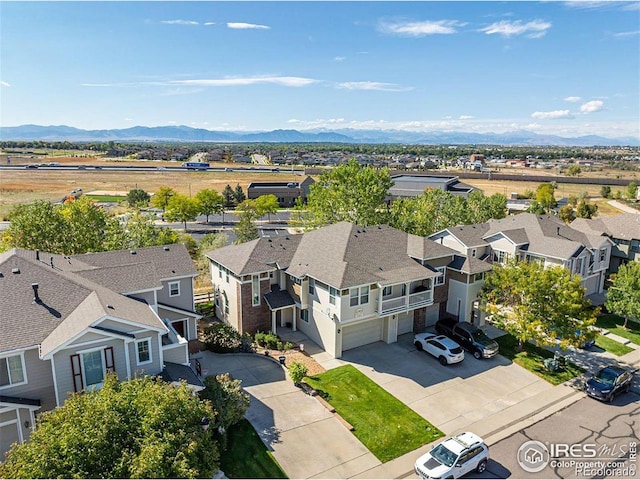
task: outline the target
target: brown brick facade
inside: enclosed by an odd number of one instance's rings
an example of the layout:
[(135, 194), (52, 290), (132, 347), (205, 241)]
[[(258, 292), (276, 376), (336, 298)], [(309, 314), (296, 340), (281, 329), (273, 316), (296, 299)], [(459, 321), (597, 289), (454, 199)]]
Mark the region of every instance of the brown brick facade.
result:
[(260, 306), (252, 306), (252, 287), (251, 282), (240, 285), (240, 293), (239, 298), (241, 317), (240, 315), (239, 329), (240, 333), (248, 333), (253, 335), (258, 331), (267, 331), (271, 330), (271, 313), (263, 297), (270, 291), (270, 280), (267, 278), (260, 281)]
[(413, 329), (413, 333), (420, 332), (424, 332), (426, 327), (426, 306), (418, 309), (414, 310)]

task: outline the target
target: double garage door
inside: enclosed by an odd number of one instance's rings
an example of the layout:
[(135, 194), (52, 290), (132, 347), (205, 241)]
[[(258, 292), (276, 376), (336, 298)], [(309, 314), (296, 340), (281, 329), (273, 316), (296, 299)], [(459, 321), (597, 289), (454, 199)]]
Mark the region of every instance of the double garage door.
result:
[(343, 351), (376, 342), (382, 340), (383, 328), (383, 318), (378, 318), (343, 328), (342, 335), (342, 349)]

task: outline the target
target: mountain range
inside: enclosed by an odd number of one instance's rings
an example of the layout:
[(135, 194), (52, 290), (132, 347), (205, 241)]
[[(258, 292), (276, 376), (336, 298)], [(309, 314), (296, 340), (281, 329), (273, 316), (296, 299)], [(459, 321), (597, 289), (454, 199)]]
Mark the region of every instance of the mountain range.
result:
[(380, 144), (385, 143), (419, 144), (526, 145), (579, 146), (640, 146), (640, 138), (629, 137), (609, 138), (593, 135), (574, 137), (564, 137), (553, 135), (546, 135), (522, 130), (502, 133), (442, 132), (419, 132), (395, 130), (373, 130), (339, 129), (329, 131), (321, 130), (280, 130), (251, 132), (237, 131), (218, 131), (182, 126), (162, 126), (152, 127), (138, 126), (122, 129), (88, 130), (65, 126), (22, 125), (14, 127), (0, 127), (0, 141), (50, 141), (95, 142), (115, 141), (132, 142), (209, 142), (232, 143), (352, 143)]

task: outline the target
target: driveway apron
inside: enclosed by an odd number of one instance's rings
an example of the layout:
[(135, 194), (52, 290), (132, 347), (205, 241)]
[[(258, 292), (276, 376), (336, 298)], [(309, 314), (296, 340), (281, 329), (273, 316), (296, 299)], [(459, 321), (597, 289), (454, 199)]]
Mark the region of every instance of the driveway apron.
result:
[(242, 380), (242, 386), (252, 399), (246, 416), (281, 466), (290, 478), (349, 478), (377, 466), (381, 463), (344, 425), (315, 398), (307, 395), (293, 385), (282, 366), (268, 358), (252, 354), (216, 354), (209, 352), (201, 352), (193, 356), (201, 361), (204, 376), (229, 372), (233, 378)]

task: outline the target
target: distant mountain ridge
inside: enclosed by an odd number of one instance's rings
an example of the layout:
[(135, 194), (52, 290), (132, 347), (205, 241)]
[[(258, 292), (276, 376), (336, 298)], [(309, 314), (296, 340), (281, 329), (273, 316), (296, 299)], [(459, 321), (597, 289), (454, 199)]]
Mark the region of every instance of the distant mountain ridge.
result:
[(593, 135), (574, 137), (566, 137), (538, 134), (524, 130), (504, 133), (441, 132), (419, 132), (395, 130), (373, 130), (339, 129), (329, 131), (323, 130), (278, 130), (257, 132), (219, 131), (181, 126), (162, 126), (152, 127), (138, 126), (122, 129), (86, 130), (62, 125), (58, 126), (23, 125), (15, 127), (0, 127), (0, 141), (64, 141), (87, 142), (121, 141), (152, 142), (206, 142), (261, 143), (370, 143), (441, 144), (533, 145), (575, 146), (640, 146), (640, 138), (629, 137), (617, 138), (609, 138)]

